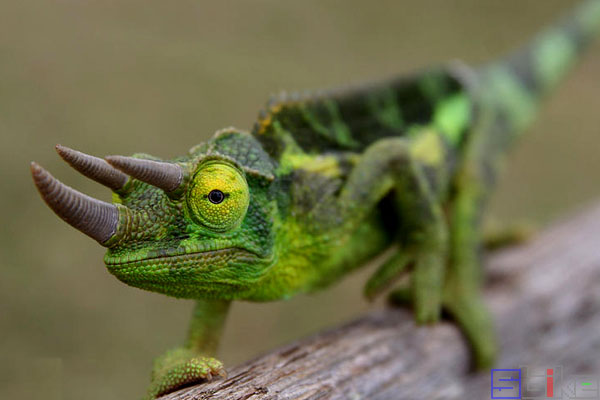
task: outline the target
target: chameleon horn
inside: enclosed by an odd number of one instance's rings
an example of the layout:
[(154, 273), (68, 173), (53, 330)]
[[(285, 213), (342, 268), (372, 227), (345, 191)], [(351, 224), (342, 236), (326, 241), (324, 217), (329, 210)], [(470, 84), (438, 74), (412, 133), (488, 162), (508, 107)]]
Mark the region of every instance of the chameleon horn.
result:
[(168, 192), (175, 191), (181, 184), (184, 176), (182, 168), (177, 164), (137, 158), (121, 156), (106, 156), (106, 161), (116, 168), (137, 179), (162, 189)]
[(55, 213), (70, 225), (103, 244), (116, 233), (119, 220), (119, 212), (116, 206), (87, 196), (63, 184), (35, 162), (31, 162), (31, 170), (34, 182), (43, 199)]
[(56, 145), (55, 148), (60, 157), (78, 171), (89, 178), (103, 185), (108, 187), (114, 191), (121, 189), (125, 185), (129, 178), (128, 176), (110, 165), (104, 160), (69, 148), (61, 145)]

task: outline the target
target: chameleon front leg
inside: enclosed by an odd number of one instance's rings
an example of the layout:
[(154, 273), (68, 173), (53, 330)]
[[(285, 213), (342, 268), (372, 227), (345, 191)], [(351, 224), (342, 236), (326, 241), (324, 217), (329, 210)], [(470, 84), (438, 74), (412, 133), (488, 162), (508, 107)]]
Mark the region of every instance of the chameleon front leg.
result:
[(155, 360), (154, 365), (151, 384), (147, 396), (152, 399), (173, 391), (190, 384), (212, 379), (215, 375), (226, 376), (225, 370), (222, 363), (214, 357), (216, 353), (226, 317), (230, 306), (230, 301), (214, 300), (198, 300), (194, 310), (185, 346), (173, 349)]
[(386, 282), (410, 264), (414, 264), (411, 285), (415, 318), (420, 323), (436, 322), (440, 318), (441, 301), (445, 264), (447, 257), (447, 228), (441, 207), (427, 180), (422, 166), (416, 161), (411, 153), (410, 144), (407, 140), (400, 138), (390, 138), (376, 142), (367, 149), (351, 173), (340, 195), (340, 203), (343, 207), (345, 218), (352, 224), (358, 224), (379, 205), (382, 199), (390, 193), (395, 193), (395, 204), (400, 217), (403, 236), (400, 249), (380, 269), (369, 282), (365, 290), (368, 296), (377, 293)]

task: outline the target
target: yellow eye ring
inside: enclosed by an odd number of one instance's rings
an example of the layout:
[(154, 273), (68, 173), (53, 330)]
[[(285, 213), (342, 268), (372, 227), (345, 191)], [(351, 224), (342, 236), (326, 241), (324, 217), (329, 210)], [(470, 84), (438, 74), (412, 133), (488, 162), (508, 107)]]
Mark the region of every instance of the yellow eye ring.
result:
[(193, 217), (199, 223), (211, 229), (218, 231), (227, 231), (239, 227), (246, 213), (249, 202), (249, 189), (244, 176), (241, 171), (229, 164), (217, 161), (213, 161), (202, 165), (196, 171), (189, 184), (187, 194), (187, 203)]

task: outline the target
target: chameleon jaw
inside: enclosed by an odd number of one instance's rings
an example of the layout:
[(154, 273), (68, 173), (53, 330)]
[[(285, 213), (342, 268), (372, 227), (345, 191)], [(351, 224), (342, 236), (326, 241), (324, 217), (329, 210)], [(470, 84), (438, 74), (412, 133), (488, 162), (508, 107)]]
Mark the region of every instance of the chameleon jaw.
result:
[[(209, 293), (220, 287), (219, 292), (225, 293), (238, 291), (242, 285), (236, 283), (235, 275), (226, 270), (232, 268), (237, 268), (241, 265), (255, 265), (260, 257), (252, 252), (238, 247), (231, 247), (222, 249), (169, 256), (160, 256), (132, 261), (123, 261), (118, 257), (105, 256), (105, 264), (110, 273), (128, 285), (178, 298), (200, 298), (206, 296), (211, 297)], [(220, 275), (228, 278), (217, 279)]]

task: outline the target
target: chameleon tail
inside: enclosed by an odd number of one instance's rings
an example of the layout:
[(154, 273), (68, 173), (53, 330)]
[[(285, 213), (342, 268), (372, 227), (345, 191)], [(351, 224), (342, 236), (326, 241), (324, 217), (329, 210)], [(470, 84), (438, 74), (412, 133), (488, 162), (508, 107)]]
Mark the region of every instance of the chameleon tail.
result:
[(563, 79), (567, 73), (588, 47), (596, 36), (600, 36), (600, 0), (587, 0), (582, 3), (569, 15), (558, 24), (542, 32), (532, 42), (501, 60), (478, 69), (481, 98), (493, 115), (494, 134), (503, 136), (503, 146), (494, 146), (496, 151), (507, 146), (530, 125), (536, 114), (540, 103)]

